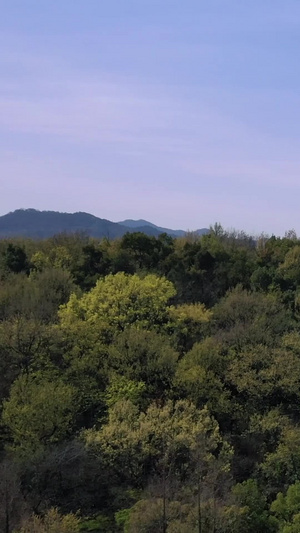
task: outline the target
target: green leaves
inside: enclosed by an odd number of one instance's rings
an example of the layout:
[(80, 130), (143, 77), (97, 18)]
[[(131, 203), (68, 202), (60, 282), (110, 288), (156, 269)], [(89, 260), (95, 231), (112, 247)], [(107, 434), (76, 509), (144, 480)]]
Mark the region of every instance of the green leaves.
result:
[(79, 298), (73, 294), (67, 305), (61, 308), (60, 315), (62, 326), (67, 326), (77, 321), (84, 321), (94, 327), (113, 332), (122, 331), (127, 327), (133, 324), (139, 328), (150, 328), (162, 326), (168, 322), (168, 314), (166, 308), (167, 303), (171, 297), (175, 295), (175, 290), (172, 284), (164, 278), (153, 275), (147, 275), (142, 279), (137, 275), (130, 276), (123, 273), (119, 273), (115, 275), (109, 275), (98, 281), (95, 287), (88, 293)]
[(270, 509), (275, 517), (275, 523), (277, 523), (279, 532), (282, 533), (298, 533), (300, 524), (300, 482), (298, 481), (289, 487), (285, 497), (282, 493), (278, 493), (276, 500), (272, 502)]
[(12, 447), (21, 455), (33, 454), (45, 445), (58, 442), (66, 437), (71, 429), (73, 420), (76, 412), (75, 394), (72, 386), (65, 384), (61, 380), (52, 381), (31, 375), (22, 374), (12, 385), (9, 399), (4, 404), (2, 419), (4, 424), (8, 427), (12, 438)]
[(23, 241), (0, 241), (0, 333), (1, 451), (10, 465), (20, 464), (20, 477), (3, 478), (0, 490), (15, 494), (10, 512), (16, 526), (23, 507), (13, 510), (18, 497), (40, 516), (31, 516), (24, 531), (40, 530), (48, 533), (49, 517), (61, 533), (65, 514), (81, 509), (86, 518), (81, 525), (82, 530), (96, 529), (113, 530), (114, 516), (118, 527), (134, 532), (163, 530), (172, 533), (216, 532), (220, 533), (263, 532), (289, 533), (299, 531), (300, 411), (299, 259), (300, 245), (297, 239), (261, 239), (257, 242), (244, 234), (228, 233), (217, 225), (203, 239), (193, 235), (174, 240), (165, 235), (157, 238), (130, 233), (120, 240), (98, 242), (82, 235), (60, 235), (43, 242)]
[(228, 468), (232, 452), (230, 447), (222, 440), (217, 422), (210, 415), (206, 408), (199, 410), (192, 403), (182, 400), (175, 402), (168, 401), (164, 406), (160, 407), (152, 403), (145, 412), (139, 412), (138, 407), (128, 400), (123, 400), (113, 404), (109, 411), (109, 420), (100, 431), (90, 430), (84, 433), (85, 443), (99, 455), (122, 476), (126, 476), (128, 480), (139, 485), (142, 474), (148, 471), (148, 475), (161, 474), (163, 468), (170, 469), (178, 474), (182, 471), (183, 465), (181, 461), (185, 462), (185, 468), (193, 470), (195, 462), (199, 462), (201, 456), (201, 467), (204, 473), (218, 456), (222, 457), (222, 469)]
[(43, 518), (36, 515), (33, 515), (25, 521), (25, 523), (21, 529), (14, 532), (17, 533), (79, 533), (80, 529), (80, 525), (79, 518), (75, 515), (71, 513), (67, 515), (60, 515), (57, 509), (51, 508), (46, 514)]
[(147, 331), (134, 327), (130, 327), (123, 332), (116, 336), (113, 342), (109, 348), (108, 364), (112, 374), (125, 376), (129, 379), (138, 382), (144, 382), (148, 401), (154, 398), (161, 399), (165, 397), (171, 390), (174, 376), (179, 355), (171, 345), (167, 337), (152, 331)]

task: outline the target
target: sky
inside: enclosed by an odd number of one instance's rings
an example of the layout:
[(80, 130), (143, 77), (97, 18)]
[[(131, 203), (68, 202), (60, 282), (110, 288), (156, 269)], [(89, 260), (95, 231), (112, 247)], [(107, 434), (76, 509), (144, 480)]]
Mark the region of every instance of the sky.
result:
[(219, 222), (227, 229), (235, 228), (253, 234), (266, 233), (280, 235), (293, 227), (300, 235), (300, 4), (298, 0), (105, 0), (14, 0), (1, 6), (0, 33), (0, 215), (19, 208), (31, 208), (69, 212), (84, 211), (113, 221), (144, 218), (160, 226), (191, 230)]

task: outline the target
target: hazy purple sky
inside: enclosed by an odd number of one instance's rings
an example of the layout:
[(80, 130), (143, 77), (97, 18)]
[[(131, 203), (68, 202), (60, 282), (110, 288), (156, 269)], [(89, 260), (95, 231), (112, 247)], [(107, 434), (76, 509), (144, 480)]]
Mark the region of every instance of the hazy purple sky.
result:
[(20, 207), (66, 211), (84, 211), (112, 220), (127, 218), (145, 218), (157, 224), (175, 228), (194, 229), (220, 221), (224, 227), (279, 234), (292, 227), (300, 234), (300, 6), (299, 0), (127, 0), (13, 0), (1, 6), (0, 29), (0, 215)]

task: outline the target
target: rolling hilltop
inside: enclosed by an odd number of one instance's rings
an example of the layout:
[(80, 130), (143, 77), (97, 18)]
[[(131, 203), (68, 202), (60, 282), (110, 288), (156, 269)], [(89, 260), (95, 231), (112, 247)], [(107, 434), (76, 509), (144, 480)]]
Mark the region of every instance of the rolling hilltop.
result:
[[(52, 211), (40, 211), (33, 209), (19, 209), (0, 217), (0, 238), (19, 236), (40, 239), (47, 238), (59, 233), (65, 232), (69, 233), (84, 232), (93, 237), (100, 238), (105, 237), (111, 239), (121, 237), (128, 232), (142, 232), (151, 236), (157, 236), (162, 233), (166, 233), (174, 237), (183, 236), (186, 232), (182, 230), (174, 230), (157, 226), (145, 220), (125, 220), (118, 223), (103, 219), (87, 213), (79, 212), (71, 214)], [(200, 235), (208, 232), (208, 228), (203, 228), (195, 231)]]

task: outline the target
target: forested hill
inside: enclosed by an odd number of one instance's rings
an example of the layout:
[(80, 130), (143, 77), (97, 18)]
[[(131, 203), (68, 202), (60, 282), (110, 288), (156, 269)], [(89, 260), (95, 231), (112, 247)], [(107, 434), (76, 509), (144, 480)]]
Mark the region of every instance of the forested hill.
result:
[(243, 233), (227, 232), (217, 223), (207, 235), (173, 238), (165, 233), (156, 237), (137, 232), (112, 240), (91, 238), (84, 234), (60, 234), (48, 239), (0, 239), (0, 533), (300, 533), (300, 240), (292, 230), (283, 238), (253, 238)]
[[(151, 236), (157, 236), (162, 233), (166, 233), (174, 237), (182, 236), (186, 233), (182, 230), (175, 230), (162, 228), (144, 220), (135, 221), (129, 220), (119, 223), (99, 218), (90, 214), (82, 212), (72, 213), (74, 214), (51, 211), (40, 211), (33, 209), (20, 209), (9, 213), (0, 217), (0, 237), (25, 237), (42, 239), (47, 238), (59, 233), (70, 233), (83, 232), (92, 237), (114, 239), (122, 236), (128, 232), (142, 232)], [(199, 234), (207, 233), (208, 229), (204, 228), (196, 231)]]
[[(166, 233), (174, 237), (183, 237), (186, 235), (186, 231), (179, 229), (180, 230), (175, 230), (158, 226), (155, 225), (145, 220), (139, 219), (141, 220), (134, 220), (128, 219), (117, 223), (121, 225), (131, 229), (136, 232), (137, 231), (141, 231), (143, 228), (143, 232), (149, 234), (149, 229), (152, 228), (155, 232), (157, 231), (160, 233)], [(201, 228), (192, 232), (199, 235), (207, 234), (210, 230), (207, 228)]]

